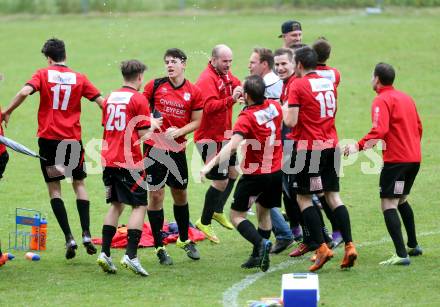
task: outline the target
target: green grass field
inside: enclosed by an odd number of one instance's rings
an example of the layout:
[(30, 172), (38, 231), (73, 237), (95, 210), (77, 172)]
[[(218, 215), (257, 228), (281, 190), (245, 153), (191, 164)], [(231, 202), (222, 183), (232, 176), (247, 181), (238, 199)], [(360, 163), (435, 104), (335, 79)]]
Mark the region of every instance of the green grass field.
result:
[[(319, 273), (321, 297), (320, 306), (438, 306), (440, 302), (438, 272), (440, 248), (439, 203), (440, 157), (437, 153), (440, 143), (439, 131), (440, 109), (437, 86), (440, 79), (438, 52), (440, 48), (440, 10), (390, 10), (379, 16), (367, 16), (361, 11), (341, 11), (253, 12), (218, 15), (124, 15), (112, 14), (97, 16), (0, 17), (0, 71), (6, 78), (0, 85), (0, 103), (3, 109), (35, 70), (47, 64), (40, 53), (43, 41), (54, 36), (65, 40), (68, 49), (68, 63), (74, 69), (85, 73), (105, 94), (120, 86), (119, 61), (130, 58), (138, 58), (149, 65), (146, 80), (163, 75), (162, 54), (166, 48), (177, 47), (184, 49), (189, 57), (187, 76), (193, 82), (205, 66), (211, 49), (217, 43), (229, 44), (234, 52), (233, 72), (242, 79), (247, 75), (247, 66), (251, 49), (256, 46), (276, 48), (282, 44), (277, 37), (281, 23), (293, 16), (303, 22), (304, 42), (310, 43), (319, 36), (326, 36), (333, 45), (333, 54), (329, 63), (341, 70), (342, 78), (339, 93), (337, 124), (340, 138), (359, 139), (370, 127), (370, 104), (375, 94), (370, 87), (371, 70), (378, 61), (385, 61), (394, 65), (397, 71), (396, 87), (409, 93), (415, 98), (424, 125), (423, 148), (423, 164), (410, 198), (415, 213), (420, 245), (424, 246), (425, 255), (415, 259), (409, 267), (381, 267), (377, 265), (393, 252), (379, 207), (378, 175), (362, 175), (360, 162), (368, 162), (363, 153), (358, 162), (344, 169), (341, 194), (350, 211), (354, 238), (360, 254), (359, 262), (351, 271), (343, 272), (338, 269), (343, 250), (338, 250), (334, 259)], [(64, 260), (64, 239), (51, 211), (45, 186), (37, 160), (10, 152), (10, 162), (0, 184), (0, 235), (3, 250), (7, 249), (8, 232), (13, 230), (15, 207), (35, 208), (47, 214), (49, 222), (48, 247), (40, 262), (34, 263), (24, 260), (22, 253), (16, 252), (17, 259), (0, 268), (0, 306), (74, 305), (89, 306), (125, 305), (162, 306), (244, 306), (247, 300), (280, 295), (282, 273), (305, 272), (309, 264), (307, 258), (292, 260), (285, 253), (271, 257), (273, 270), (264, 274), (240, 269), (240, 265), (247, 257), (251, 247), (236, 231), (228, 231), (214, 224), (222, 243), (216, 246), (207, 241), (198, 244), (202, 259), (195, 263), (174, 245), (168, 248), (175, 263), (172, 267), (160, 267), (152, 249), (139, 250), (139, 255), (150, 276), (144, 280), (121, 268), (115, 277), (102, 273), (95, 260), (80, 249), (75, 260)], [(36, 117), (39, 95), (33, 95), (12, 116), (6, 135), (36, 150)], [(90, 174), (86, 182), (92, 205), (91, 209), (92, 233), (99, 237), (107, 206), (104, 201), (104, 190), (100, 174)], [(101, 138), (100, 113), (96, 105), (84, 102), (82, 120), (84, 142)], [(199, 217), (208, 183), (200, 184), (191, 180), (189, 187), (190, 214), (193, 222)], [(63, 194), (74, 233), (80, 239), (80, 227), (73, 193), (68, 183), (63, 183)], [(173, 220), (171, 199), (167, 196), (165, 206), (167, 220)], [(113, 250), (113, 257), (118, 261), (123, 254), (123, 250)], [(89, 171), (100, 167), (89, 157)], [(120, 222), (127, 222), (127, 210)]]

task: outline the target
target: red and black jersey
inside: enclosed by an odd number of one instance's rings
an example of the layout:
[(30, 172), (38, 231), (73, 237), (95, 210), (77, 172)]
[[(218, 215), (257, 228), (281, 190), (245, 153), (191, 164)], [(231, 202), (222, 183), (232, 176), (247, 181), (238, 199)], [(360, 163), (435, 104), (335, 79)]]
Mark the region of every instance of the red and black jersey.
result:
[(282, 109), (278, 102), (271, 100), (265, 100), (263, 104), (259, 105), (253, 105), (245, 108), (239, 115), (233, 129), (233, 133), (242, 135), (245, 140), (243, 147), (244, 158), (241, 165), (242, 170), (244, 174), (264, 174), (273, 173), (281, 169), (282, 152), (281, 137)]
[(81, 140), (80, 112), (81, 114), (81, 98), (84, 97), (92, 101), (99, 97), (100, 93), (85, 75), (75, 72), (66, 66), (62, 65), (54, 65), (43, 69), (39, 69), (26, 84), (33, 88), (35, 92), (40, 91), (40, 102), (38, 114), (38, 137), (56, 140), (72, 139), (77, 140)]
[[(1, 107), (0, 110), (0, 135), (4, 136), (3, 132), (2, 123), (2, 118)], [(4, 153), (6, 150), (6, 146), (0, 143), (0, 155)]]
[(318, 75), (324, 78), (326, 78), (333, 82), (335, 89), (337, 88), (340, 82), (340, 77), (341, 79), (340, 73), (337, 69), (326, 65), (327, 64), (318, 64), (315, 70)]
[(297, 141), (297, 150), (322, 150), (328, 148), (335, 148), (338, 142), (337, 132), (335, 125), (335, 117), (337, 110), (337, 106), (336, 95), (334, 85), (330, 80), (319, 76), (314, 71), (303, 77), (295, 79), (290, 86), (288, 102), (289, 107), (299, 107), (299, 113), (295, 136)]
[(202, 92), (205, 102), (204, 101), (203, 115), (200, 127), (194, 132), (194, 138), (196, 142), (203, 142), (210, 141), (221, 142), (224, 140), (229, 138), (225, 136), (225, 132), (230, 131), (232, 126), (232, 118), (234, 99), (233, 101), (232, 94), (234, 89), (242, 83), (230, 72), (226, 75), (219, 74), (213, 66), (209, 63), (207, 68), (202, 72), (196, 84)]
[(150, 128), (150, 113), (148, 103), (144, 96), (133, 88), (124, 86), (120, 89), (111, 93), (108, 98), (104, 101), (103, 110), (102, 123), (104, 127), (102, 154), (101, 152), (102, 164), (105, 167), (116, 167), (128, 169), (143, 169), (143, 164), (139, 163), (142, 159), (141, 149), (137, 130)]
[(421, 162), (421, 150), (422, 124), (417, 111), (415, 103), (411, 97), (404, 93), (393, 88), (393, 86), (386, 86), (379, 89), (377, 97), (373, 100), (371, 112), (373, 126), (369, 133), (361, 139), (358, 143), (360, 150), (373, 147), (379, 140), (383, 140), (383, 158), (384, 162), (397, 163)]
[(186, 138), (183, 136), (171, 141), (166, 139), (164, 133), (168, 128), (172, 127), (181, 128), (191, 122), (192, 111), (203, 110), (204, 101), (200, 89), (189, 81), (185, 79), (181, 86), (176, 87), (170, 82), (168, 78), (164, 78), (163, 82), (154, 90), (154, 97), (152, 97), (153, 93), (155, 79), (145, 85), (143, 94), (149, 101), (153, 101), (155, 111), (158, 111), (162, 115), (163, 123), (160, 130), (156, 130), (151, 139), (146, 141), (147, 144), (166, 150), (171, 150), (177, 152), (185, 149), (186, 142)]

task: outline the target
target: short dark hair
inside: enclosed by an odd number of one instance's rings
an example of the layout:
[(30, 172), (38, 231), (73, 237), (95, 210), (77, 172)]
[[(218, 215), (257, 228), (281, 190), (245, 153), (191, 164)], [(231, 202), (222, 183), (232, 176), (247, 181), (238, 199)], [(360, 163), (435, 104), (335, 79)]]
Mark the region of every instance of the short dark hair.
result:
[(180, 49), (176, 48), (170, 48), (172, 49), (167, 49), (164, 55), (163, 59), (165, 60), (166, 57), (171, 57), (180, 59), (182, 62), (186, 62), (187, 58), (186, 54)]
[(261, 104), (264, 102), (265, 98), (264, 93), (265, 95), (265, 84), (263, 78), (257, 75), (252, 75), (247, 77), (246, 77), (243, 88), (244, 92), (248, 94), (254, 103), (255, 104)]
[(56, 38), (52, 38), (48, 40), (47, 40), (43, 46), (41, 51), (45, 56), (46, 58), (49, 57), (54, 61), (57, 62), (61, 62), (65, 60), (66, 56), (65, 45), (63, 41)]
[(143, 74), (147, 68), (146, 65), (141, 62), (137, 60), (128, 60), (121, 62), (120, 69), (121, 67), (121, 72), (125, 81), (133, 81), (137, 78), (139, 74)]
[(273, 69), (274, 63), (274, 58), (273, 54), (271, 50), (266, 48), (254, 48), (253, 51), (254, 53), (258, 54), (260, 59), (260, 63), (265, 62), (267, 62), (270, 69)]
[(318, 57), (316, 53), (311, 47), (307, 46), (300, 48), (295, 51), (295, 60), (296, 64), (301, 63), (305, 70), (306, 69), (315, 69), (317, 65), (317, 59)]
[(274, 57), (278, 56), (287, 55), (290, 62), (293, 62), (294, 53), (292, 49), (288, 48), (278, 48), (274, 53)]
[(300, 48), (307, 46), (307, 44), (301, 43), (293, 43), (293, 44), (289, 46), (289, 48), (294, 50), (294, 51)]
[(330, 56), (331, 50), (331, 46), (329, 42), (324, 38), (326, 37), (320, 37), (313, 43), (312, 48), (314, 49), (318, 56), (318, 63), (325, 63), (328, 59)]
[(374, 77), (378, 77), (379, 80), (382, 85), (392, 85), (394, 81), (395, 77), (395, 71), (392, 65), (385, 63), (381, 62), (376, 65), (374, 71)]

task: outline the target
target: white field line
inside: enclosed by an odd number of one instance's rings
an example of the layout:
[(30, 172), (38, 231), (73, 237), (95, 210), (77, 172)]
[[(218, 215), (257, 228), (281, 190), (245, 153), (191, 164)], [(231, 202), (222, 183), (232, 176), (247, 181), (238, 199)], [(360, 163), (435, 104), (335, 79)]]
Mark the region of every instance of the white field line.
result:
[[(300, 259), (290, 259), (280, 263), (272, 267), (266, 272), (259, 272), (249, 275), (237, 283), (236, 283), (226, 290), (223, 294), (223, 306), (228, 307), (239, 307), (237, 302), (239, 294), (258, 280), (266, 275), (266, 274), (282, 270), (294, 264), (305, 262), (309, 257), (303, 257)], [(369, 242), (365, 242), (356, 246), (359, 248), (370, 246), (380, 245), (392, 241), (387, 237), (385, 237), (380, 240)], [(440, 229), (434, 231), (424, 232), (417, 235), (419, 237), (429, 236), (436, 235), (440, 234)]]

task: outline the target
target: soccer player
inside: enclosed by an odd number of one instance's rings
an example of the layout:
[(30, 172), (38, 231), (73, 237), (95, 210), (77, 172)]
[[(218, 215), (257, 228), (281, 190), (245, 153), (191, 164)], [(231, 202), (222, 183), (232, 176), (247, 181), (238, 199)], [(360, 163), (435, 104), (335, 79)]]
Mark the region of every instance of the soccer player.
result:
[(82, 241), (88, 254), (92, 255), (97, 252), (91, 241), (89, 209), (90, 205), (88, 195), (85, 187), (84, 180), (87, 176), (84, 163), (84, 150), (82, 145), (80, 120), (81, 108), (81, 98), (84, 97), (95, 102), (101, 107), (103, 99), (100, 93), (85, 75), (74, 71), (66, 66), (66, 53), (64, 41), (53, 38), (46, 41), (41, 51), (47, 59), (48, 67), (39, 69), (12, 100), (9, 106), (3, 112), (3, 119), (7, 124), (13, 111), (30, 95), (38, 91), (40, 92), (40, 102), (38, 114), (38, 133), (39, 154), (47, 160), (39, 159), (44, 179), (47, 185), (52, 209), (64, 234), (66, 242), (66, 251), (65, 258), (70, 259), (75, 257), (77, 246), (71, 231), (65, 206), (61, 196), (61, 186), (60, 181), (66, 177), (73, 177), (72, 186), (77, 198), (76, 202), (82, 229)]
[[(421, 256), (423, 252), (417, 241), (413, 211), (407, 199), (420, 167), (421, 155), (422, 124), (416, 109), (415, 103), (411, 97), (393, 87), (395, 76), (395, 70), (390, 64), (380, 63), (375, 66), (372, 79), (372, 88), (378, 94), (372, 103), (371, 114), (373, 126), (369, 133), (362, 138), (357, 144), (346, 146), (343, 153), (347, 156), (361, 150), (372, 148), (381, 139), (384, 145), (383, 154), (384, 165), (380, 177), (380, 192), (381, 204), (386, 226), (395, 246), (396, 254), (389, 259), (379, 264), (386, 265), (410, 265), (410, 256)], [(401, 230), (401, 223), (397, 211), (399, 211), (408, 236), (407, 248), (406, 250)]]
[(143, 95), (149, 100), (156, 115), (162, 117), (163, 123), (160, 130), (145, 142), (144, 153), (147, 158), (147, 165), (146, 169), (148, 181), (150, 199), (147, 211), (152, 230), (156, 252), (160, 264), (171, 265), (173, 261), (163, 246), (162, 230), (164, 219), (163, 205), (165, 193), (164, 185), (169, 185), (174, 204), (173, 209), (179, 232), (179, 238), (176, 244), (185, 250), (190, 259), (199, 260), (200, 256), (193, 241), (188, 239), (189, 215), (187, 192), (188, 178), (188, 170), (185, 150), (186, 144), (185, 136), (199, 127), (202, 116), (203, 98), (200, 89), (185, 78), (185, 73), (187, 57), (183, 51), (176, 48), (166, 50), (163, 58), (168, 77), (152, 80), (146, 84)]
[(299, 170), (294, 179), (297, 185), (297, 198), (305, 224), (310, 231), (313, 241), (319, 245), (315, 262), (308, 270), (315, 271), (319, 269), (329, 260), (333, 257), (333, 253), (324, 242), (321, 219), (312, 204), (312, 194), (324, 192), (325, 196), (337, 219), (345, 244), (345, 252), (341, 268), (352, 267), (357, 257), (357, 253), (352, 242), (350, 221), (348, 212), (339, 195), (339, 179), (338, 174), (340, 162), (339, 150), (337, 146), (338, 140), (335, 124), (335, 116), (337, 108), (334, 85), (331, 81), (316, 74), (317, 56), (316, 52), (310, 47), (303, 47), (295, 51), (295, 74), (298, 78), (293, 81), (289, 90), (288, 104), (283, 106), (284, 123), (289, 126), (296, 128), (296, 158), (295, 165)]
[(116, 273), (116, 268), (111, 259), (110, 250), (112, 239), (116, 232), (119, 218), (124, 209), (124, 204), (131, 205), (132, 211), (127, 226), (127, 245), (126, 252), (121, 261), (121, 265), (142, 276), (148, 276), (147, 272), (142, 266), (137, 255), (137, 249), (141, 237), (147, 205), (147, 192), (141, 184), (145, 178), (145, 172), (143, 168), (141, 148), (139, 139), (148, 136), (150, 126), (155, 127), (150, 120), (150, 113), (148, 103), (144, 96), (138, 92), (142, 87), (146, 65), (136, 60), (129, 60), (121, 63), (121, 70), (124, 80), (122, 88), (112, 92), (108, 98), (104, 101), (102, 123), (104, 127), (102, 155), (103, 175), (103, 181), (105, 186), (107, 203), (111, 203), (102, 228), (102, 249), (97, 261), (105, 273)]
[[(210, 60), (207, 67), (201, 74), (196, 84), (201, 89), (205, 100), (202, 119), (200, 126), (194, 133), (194, 139), (204, 162), (209, 161), (221, 148), (230, 138), (232, 123), (233, 106), (242, 95), (242, 89), (240, 81), (230, 72), (233, 56), (232, 51), (227, 45), (218, 45), (213, 48)], [(205, 177), (213, 181), (205, 196), (204, 205), (201, 218), (196, 222), (196, 226), (206, 235), (208, 239), (215, 243), (220, 242), (213, 229), (210, 221), (214, 219), (227, 229), (233, 229), (233, 225), (228, 221), (223, 213), (223, 208), (233, 188), (238, 173), (235, 168), (236, 160), (236, 155), (233, 155), (230, 160), (217, 167), (213, 168)]]
[[(335, 89), (336, 90), (340, 82), (340, 72), (335, 68), (328, 66), (326, 63), (330, 56), (331, 50), (331, 46), (325, 38), (321, 37), (313, 43), (312, 47), (318, 55), (318, 63), (316, 67), (316, 73), (320, 76), (328, 79), (333, 82)], [(327, 203), (324, 194), (319, 194), (319, 200), (324, 211), (332, 226), (332, 237), (335, 247), (339, 246), (343, 241), (342, 235), (339, 230), (336, 219), (332, 211)]]
[(292, 20), (291, 20), (284, 22), (281, 27), (281, 33), (278, 37), (283, 39), (283, 43), (282, 47), (285, 48), (290, 48), (298, 44), (301, 44), (302, 40), (302, 27), (300, 22)]
[[(254, 49), (250, 57), (248, 68), (249, 68), (250, 75), (257, 75), (263, 78), (265, 85), (265, 98), (280, 101), (280, 97), (282, 92), (283, 82), (273, 71), (274, 63), (274, 58), (271, 50), (264, 48), (254, 48)], [(272, 208), (270, 211), (272, 225), (272, 229), (276, 238), (275, 244), (272, 247), (271, 253), (275, 253), (277, 254), (283, 251), (293, 243), (294, 239), (292, 232), (278, 208)]]
[[(234, 192), (234, 198), (231, 208), (231, 221), (240, 234), (254, 246), (253, 251), (250, 257), (241, 267), (245, 268), (260, 267), (263, 272), (269, 268), (269, 254), (272, 243), (268, 240), (271, 230), (270, 209), (281, 205), (281, 163), (282, 157), (281, 134), (282, 111), (279, 103), (272, 100), (266, 100), (264, 96), (265, 88), (264, 80), (259, 76), (254, 75), (246, 78), (243, 87), (244, 97), (239, 99), (244, 100), (246, 106), (239, 115), (233, 129), (233, 135), (229, 143), (211, 160), (201, 170), (202, 175), (207, 174), (216, 165), (228, 160), (231, 154), (236, 151), (241, 142), (245, 141), (244, 149), (245, 155), (241, 165), (243, 173)], [(258, 229), (246, 218), (246, 214), (254, 201), (257, 205)]]

